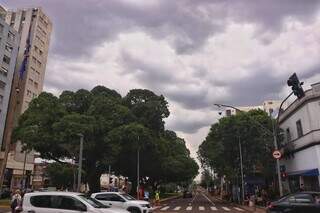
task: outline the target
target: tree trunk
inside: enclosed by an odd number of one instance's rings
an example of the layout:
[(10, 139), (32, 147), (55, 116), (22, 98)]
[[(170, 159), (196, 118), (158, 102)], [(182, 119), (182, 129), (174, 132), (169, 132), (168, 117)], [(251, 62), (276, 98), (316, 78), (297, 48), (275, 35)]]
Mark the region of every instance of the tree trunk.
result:
[(101, 173), (98, 173), (95, 168), (91, 171), (88, 171), (88, 175), (87, 177), (90, 193), (100, 192), (100, 179)]

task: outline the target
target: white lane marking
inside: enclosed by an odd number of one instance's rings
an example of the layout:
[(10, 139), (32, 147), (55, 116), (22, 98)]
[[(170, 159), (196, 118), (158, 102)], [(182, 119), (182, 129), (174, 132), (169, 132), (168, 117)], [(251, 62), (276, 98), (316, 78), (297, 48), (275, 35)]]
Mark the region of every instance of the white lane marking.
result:
[(239, 211), (244, 211), (244, 210), (237, 207), (235, 207), (233, 208)]
[(196, 192), (196, 193), (191, 202), (191, 203), (188, 204), (191, 205), (197, 196), (198, 194), (198, 192)]
[(179, 206), (176, 207), (172, 210), (177, 211), (178, 211), (182, 208)]
[(199, 206), (199, 210), (202, 211), (206, 210), (205, 209), (205, 207), (203, 206)]
[(211, 210), (216, 211), (217, 211), (217, 208), (213, 206), (212, 205)]
[(230, 211), (230, 209), (226, 207), (222, 207), (222, 209), (224, 209), (226, 211)]
[(164, 211), (170, 208), (169, 206), (166, 206), (162, 208), (159, 210)]
[(188, 206), (186, 209), (187, 211), (191, 211), (192, 210), (192, 206)]
[(208, 198), (205, 194), (202, 193), (203, 196), (214, 206), (215, 205), (212, 201), (212, 200)]

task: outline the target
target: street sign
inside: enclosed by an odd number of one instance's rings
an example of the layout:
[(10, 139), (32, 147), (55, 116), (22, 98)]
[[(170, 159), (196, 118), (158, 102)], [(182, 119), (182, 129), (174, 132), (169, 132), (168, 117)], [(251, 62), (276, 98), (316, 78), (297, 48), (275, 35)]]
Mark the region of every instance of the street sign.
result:
[(275, 150), (272, 155), (273, 155), (273, 158), (278, 159), (282, 158), (280, 157), (282, 156), (280, 151), (279, 150)]

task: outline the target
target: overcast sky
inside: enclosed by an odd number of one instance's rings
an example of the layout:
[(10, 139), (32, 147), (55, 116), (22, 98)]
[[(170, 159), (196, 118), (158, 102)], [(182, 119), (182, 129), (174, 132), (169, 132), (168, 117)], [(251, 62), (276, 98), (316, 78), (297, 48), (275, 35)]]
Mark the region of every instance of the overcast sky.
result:
[(102, 85), (116, 90), (124, 96), (132, 88), (146, 88), (165, 96), (169, 102), (171, 114), (166, 121), (166, 128), (177, 131), (180, 136), (184, 137), (194, 158), (198, 146), (203, 140), (208, 132), (209, 127), (218, 117), (217, 109), (213, 108), (213, 103), (224, 103), (238, 106), (249, 105), (260, 105), (265, 99), (279, 99), (285, 97), (289, 90), (286, 85), (287, 78), (295, 71), (305, 83), (305, 88), (320, 80), (320, 1), (316, 0), (169, 0), (0, 0), (1, 4), (10, 9), (21, 7), (42, 7), (53, 23), (53, 29), (46, 73), (45, 90), (58, 95), (62, 90), (76, 90), (80, 88), (92, 89), (96, 85)]

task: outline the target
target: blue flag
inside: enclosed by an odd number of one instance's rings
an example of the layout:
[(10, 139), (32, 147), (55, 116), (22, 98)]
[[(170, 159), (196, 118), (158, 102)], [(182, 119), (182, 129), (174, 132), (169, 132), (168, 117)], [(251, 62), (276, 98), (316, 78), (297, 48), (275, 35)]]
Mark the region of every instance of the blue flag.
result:
[(29, 53), (31, 45), (30, 42), (31, 26), (30, 26), (27, 39), (26, 42), (24, 53), (24, 58), (20, 67), (19, 72), (20, 79), (23, 79), (24, 72), (26, 71), (26, 66), (28, 61)]

